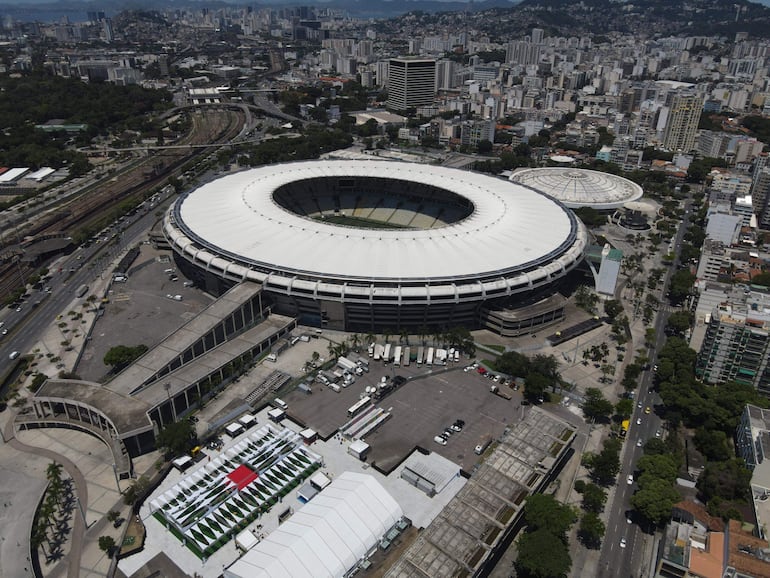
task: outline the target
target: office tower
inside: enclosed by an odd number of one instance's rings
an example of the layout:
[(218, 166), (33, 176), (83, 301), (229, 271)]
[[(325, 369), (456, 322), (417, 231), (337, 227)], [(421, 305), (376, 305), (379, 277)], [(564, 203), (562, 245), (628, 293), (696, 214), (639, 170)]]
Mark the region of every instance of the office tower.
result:
[(770, 368), (768, 364), (770, 357), (770, 317), (762, 309), (763, 303), (752, 302), (749, 298), (746, 303), (723, 303), (716, 307), (709, 320), (705, 337), (696, 360), (696, 374), (707, 383), (712, 384), (724, 383), (730, 381), (754, 386), (763, 395), (770, 395)]
[(389, 60), (388, 85), (388, 95), (387, 108), (398, 111), (404, 111), (411, 108), (432, 104), (435, 96), (436, 72), (436, 61), (432, 59), (413, 59), (397, 58)]
[(450, 60), (442, 60), (437, 62), (436, 68), (437, 74), (437, 90), (446, 90), (455, 88), (457, 84), (455, 81), (455, 75), (457, 66), (455, 62)]
[(544, 30), (537, 28), (533, 28), (531, 34), (531, 40), (533, 44), (539, 45), (543, 43), (544, 34)]
[(663, 143), (664, 148), (674, 151), (689, 152), (694, 148), (696, 133), (703, 105), (702, 98), (692, 93), (677, 93), (672, 96), (665, 128)]

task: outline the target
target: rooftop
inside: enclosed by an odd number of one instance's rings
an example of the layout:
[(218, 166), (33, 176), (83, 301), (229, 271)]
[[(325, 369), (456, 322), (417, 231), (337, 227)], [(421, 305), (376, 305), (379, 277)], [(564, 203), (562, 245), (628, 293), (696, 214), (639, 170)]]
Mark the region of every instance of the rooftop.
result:
[(641, 187), (632, 181), (616, 175), (590, 170), (559, 167), (547, 167), (516, 171), (510, 176), (510, 181), (527, 186), (551, 196), (571, 208), (590, 207), (598, 209), (606, 209), (617, 208), (629, 202), (636, 201), (642, 197), (643, 191)]

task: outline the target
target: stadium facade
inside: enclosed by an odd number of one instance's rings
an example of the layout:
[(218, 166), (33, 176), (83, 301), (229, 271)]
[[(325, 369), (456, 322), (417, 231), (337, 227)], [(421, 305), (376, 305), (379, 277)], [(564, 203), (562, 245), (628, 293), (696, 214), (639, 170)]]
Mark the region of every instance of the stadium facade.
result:
[[(214, 180), (180, 197), (165, 216), (163, 230), (181, 268), (210, 292), (218, 295), (241, 281), (257, 281), (276, 312), (297, 317), (301, 323), (351, 331), (398, 330), (458, 326), (487, 327), (509, 336), (563, 316), (563, 302), (553, 298), (557, 284), (582, 261), (588, 237), (583, 224), (564, 205), (533, 189), (490, 176), (446, 168), (400, 162), (360, 161), (309, 161), (250, 169)], [(521, 304), (536, 304), (534, 317), (522, 313)]]

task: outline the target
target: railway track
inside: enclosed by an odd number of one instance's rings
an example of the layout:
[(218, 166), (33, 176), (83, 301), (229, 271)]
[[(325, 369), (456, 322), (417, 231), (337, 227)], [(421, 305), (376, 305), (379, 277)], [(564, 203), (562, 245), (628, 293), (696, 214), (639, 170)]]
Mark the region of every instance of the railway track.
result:
[[(176, 176), (184, 165), (197, 156), (208, 154), (218, 146), (229, 142), (238, 134), (245, 120), (243, 111), (228, 109), (195, 114), (191, 131), (177, 143), (182, 144), (202, 144), (215, 143), (209, 148), (183, 149), (171, 149), (152, 155), (120, 176), (63, 203), (39, 221), (22, 229), (20, 234), (26, 237), (60, 233), (74, 235), (80, 231), (87, 231), (104, 223), (119, 204), (125, 201), (139, 200), (172, 176)], [(0, 295), (8, 295), (23, 285), (22, 281), (34, 273), (35, 268), (25, 264), (10, 261), (0, 264)]]

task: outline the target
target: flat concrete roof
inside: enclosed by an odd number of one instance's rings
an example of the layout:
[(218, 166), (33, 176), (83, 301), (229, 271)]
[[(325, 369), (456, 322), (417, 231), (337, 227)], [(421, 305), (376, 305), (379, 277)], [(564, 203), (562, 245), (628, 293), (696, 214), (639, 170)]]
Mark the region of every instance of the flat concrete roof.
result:
[(401, 557), (385, 574), (385, 578), (410, 578), (414, 576), (449, 576), (464, 573), (467, 565), (476, 570), (503, 535), (506, 527), (513, 522), (523, 507), (526, 497), (537, 490), (558, 456), (570, 446), (576, 427), (533, 406), (523, 420), (510, 429), (501, 439), (470, 479), (435, 520), (427, 527)]
[[(153, 407), (163, 402), (169, 395), (173, 396), (183, 391), (193, 383), (206, 376), (219, 367), (224, 365), (267, 338), (278, 330), (290, 324), (293, 318), (272, 314), (268, 318), (255, 327), (232, 339), (167, 375), (135, 394), (135, 397), (144, 401)], [(159, 386), (161, 382), (170, 384), (169, 390)]]
[(100, 384), (76, 380), (48, 379), (35, 396), (38, 397), (60, 398), (70, 403), (80, 403), (93, 407), (108, 417), (121, 435), (129, 434), (134, 431), (153, 427), (147, 413), (151, 408), (145, 401), (127, 396), (110, 390)]
[(259, 285), (249, 282), (244, 282), (234, 287), (181, 327), (169, 335), (160, 343), (119, 374), (105, 386), (111, 390), (128, 396), (138, 387), (149, 379), (204, 335), (211, 330), (232, 312), (252, 298), (260, 289)]

